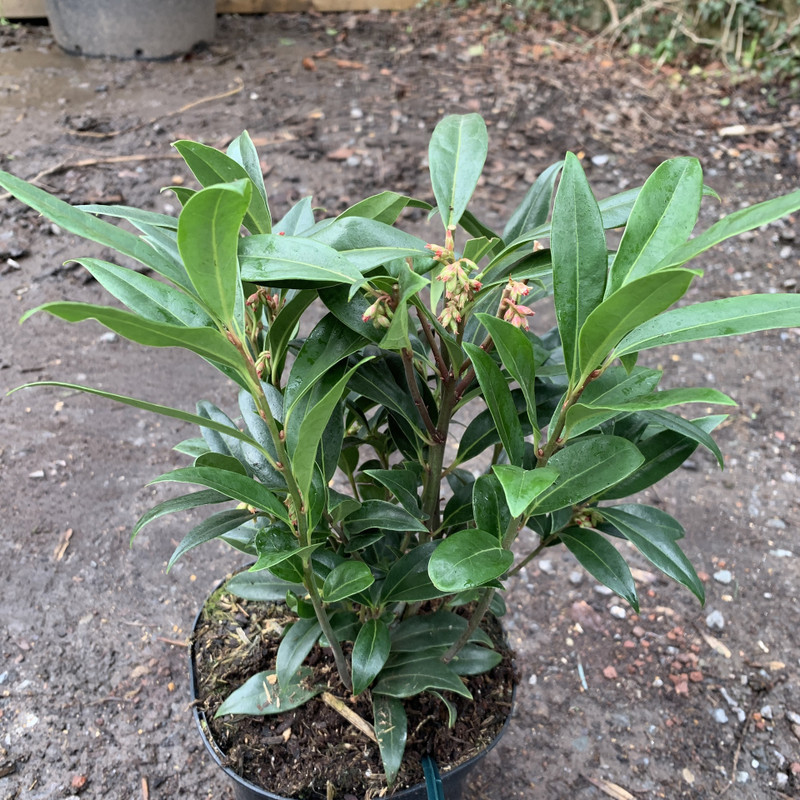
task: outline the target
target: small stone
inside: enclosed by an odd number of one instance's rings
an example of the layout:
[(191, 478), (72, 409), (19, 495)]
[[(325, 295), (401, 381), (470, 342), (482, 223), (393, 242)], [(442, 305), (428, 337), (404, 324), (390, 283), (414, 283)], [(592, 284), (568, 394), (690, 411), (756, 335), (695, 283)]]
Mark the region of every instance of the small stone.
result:
[(703, 675), (701, 671), (696, 670), (689, 673), (689, 680), (694, 683), (698, 683), (703, 681)]
[(720, 708), (716, 708), (713, 712), (713, 717), (715, 721), (721, 724), (724, 724), (728, 722), (728, 718), (727, 714), (724, 709)]
[(603, 673), (604, 677), (610, 680), (614, 680), (619, 676), (614, 666), (609, 665), (603, 669)]
[(36, 470), (28, 474), (28, 478), (39, 479), (43, 479), (45, 476), (44, 470)]
[(732, 581), (732, 573), (728, 570), (719, 570), (713, 574), (714, 579), (718, 582), (722, 584), (730, 584)]
[(112, 331), (107, 332), (102, 334), (98, 339), (99, 342), (104, 343), (112, 343), (116, 342), (118, 338), (117, 334)]
[(776, 775), (776, 784), (779, 789), (787, 787), (789, 777), (786, 773), (778, 772)]
[(800, 762), (795, 761), (790, 764), (790, 770), (793, 775), (799, 775), (800, 773)]
[(613, 594), (612, 590), (606, 586), (600, 584), (593, 586), (593, 590), (597, 593), (605, 596), (609, 596)]
[(569, 582), (574, 585), (580, 585), (583, 581), (584, 575), (581, 571), (575, 570), (571, 571), (568, 577)]
[(791, 723), (796, 724), (800, 724), (800, 715), (790, 710), (786, 710), (786, 717)]
[(556, 572), (554, 566), (550, 559), (541, 559), (538, 563), (539, 569), (544, 573), (548, 575), (552, 575)]
[(776, 549), (769, 551), (770, 555), (780, 558), (785, 558), (793, 556), (793, 552), (785, 549)]
[(652, 685), (656, 688), (661, 688), (663, 685), (663, 680), (658, 677), (656, 677), (653, 681)]
[(350, 112), (350, 117), (353, 119), (360, 119), (364, 117), (364, 112), (359, 108), (352, 108)]
[(785, 530), (787, 527), (786, 523), (780, 518), (771, 518), (765, 523), (767, 527), (780, 530)]
[(791, 245), (786, 245), (781, 248), (779, 255), (780, 258), (784, 260), (788, 259), (791, 257), (793, 249)]
[(620, 606), (616, 605), (612, 605), (609, 610), (609, 613), (614, 617), (618, 619), (625, 619), (627, 616), (627, 611)]
[(638, 638), (642, 638), (646, 633), (645, 629), (637, 624), (632, 630), (633, 635)]
[(742, 784), (748, 782), (750, 777), (746, 771), (739, 771), (736, 775), (736, 782)]
[(528, 681), (529, 685), (531, 685), (535, 686), (538, 682), (538, 678), (536, 674), (532, 674), (529, 678)]
[(597, 154), (599, 155), (592, 156), (591, 159), (592, 164), (596, 166), (604, 166), (610, 161), (610, 156), (606, 154)]
[(358, 167), (361, 163), (361, 157), (357, 155), (352, 155), (346, 159), (346, 165), (349, 167)]
[(73, 775), (70, 783), (72, 791), (78, 792), (82, 791), (85, 787), (87, 783), (88, 778), (84, 775)]
[(796, 474), (788, 471), (781, 474), (781, 482), (792, 484), (797, 482), (797, 478)]
[(717, 610), (715, 610), (706, 616), (706, 625), (711, 629), (720, 631), (724, 629), (725, 623), (722, 613)]
[(769, 720), (773, 720), (773, 711), (770, 705), (765, 705), (760, 709), (760, 713), (763, 718)]

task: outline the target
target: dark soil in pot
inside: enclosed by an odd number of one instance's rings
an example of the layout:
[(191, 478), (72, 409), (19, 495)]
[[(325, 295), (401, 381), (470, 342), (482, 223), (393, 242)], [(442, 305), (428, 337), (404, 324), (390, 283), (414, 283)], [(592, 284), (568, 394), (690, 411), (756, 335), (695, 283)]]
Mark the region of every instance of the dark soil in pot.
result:
[[(227, 757), (226, 765), (250, 782), (280, 796), (309, 800), (325, 799), (329, 780), (338, 797), (380, 797), (385, 785), (378, 747), (318, 697), (298, 709), (277, 716), (212, 718), (222, 702), (254, 673), (274, 667), (281, 629), (292, 618), (284, 605), (241, 600), (220, 589), (211, 596), (197, 619), (193, 640), (193, 662), (197, 699), (217, 746)], [(424, 781), (421, 760), (427, 754), (433, 755), (444, 773), (489, 748), (501, 731), (510, 713), (515, 676), (512, 654), (505, 644), (500, 624), (493, 618), (485, 621), (485, 628), (505, 655), (502, 662), (488, 674), (466, 678), (473, 702), (454, 695), (447, 696), (459, 710), (456, 726), (449, 730), (445, 705), (427, 693), (407, 703), (409, 736), (403, 764), (394, 787), (395, 792)], [(314, 669), (315, 681), (326, 684), (327, 691), (340, 698), (348, 696), (340, 682), (328, 650), (316, 648), (306, 663)], [(372, 723), (371, 700), (367, 691), (349, 703), (352, 710)]]

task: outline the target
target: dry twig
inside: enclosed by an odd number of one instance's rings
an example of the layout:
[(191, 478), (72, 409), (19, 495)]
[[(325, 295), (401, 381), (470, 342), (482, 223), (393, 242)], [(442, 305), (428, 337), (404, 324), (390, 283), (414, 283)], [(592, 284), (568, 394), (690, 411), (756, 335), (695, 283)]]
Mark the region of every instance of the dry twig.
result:
[(357, 714), (340, 699), (327, 692), (323, 692), (321, 698), (326, 704), (353, 725), (374, 742), (378, 742), (375, 734), (373, 726)]

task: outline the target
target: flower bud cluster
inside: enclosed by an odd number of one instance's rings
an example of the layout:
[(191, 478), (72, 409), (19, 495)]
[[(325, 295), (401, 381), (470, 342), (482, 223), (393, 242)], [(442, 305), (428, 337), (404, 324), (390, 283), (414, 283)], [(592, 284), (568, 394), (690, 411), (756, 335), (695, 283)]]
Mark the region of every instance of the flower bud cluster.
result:
[(439, 319), (443, 326), (457, 332), (458, 325), (462, 320), (462, 313), (469, 302), (471, 302), (482, 286), (480, 281), (470, 278), (468, 273), (477, 267), (471, 260), (462, 258), (446, 265), (436, 278), (445, 284), (445, 306)]
[(377, 328), (389, 328), (393, 318), (394, 310), (392, 307), (392, 300), (391, 296), (385, 293), (379, 293), (376, 299), (367, 309), (362, 316), (364, 322), (372, 321), (373, 325)]
[(522, 298), (529, 294), (529, 288), (524, 282), (516, 281), (510, 278), (508, 284), (504, 290), (500, 304), (500, 311), (503, 319), (516, 327), (528, 330), (529, 326), (528, 317), (536, 313), (522, 302)]

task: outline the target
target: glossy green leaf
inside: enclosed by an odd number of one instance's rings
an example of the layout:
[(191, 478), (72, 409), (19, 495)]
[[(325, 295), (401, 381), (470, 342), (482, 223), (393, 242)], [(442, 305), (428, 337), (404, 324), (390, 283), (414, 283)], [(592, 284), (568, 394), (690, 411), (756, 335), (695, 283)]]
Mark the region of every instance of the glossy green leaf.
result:
[(385, 191), (365, 199), (355, 204), (339, 215), (338, 219), (349, 217), (359, 217), (371, 219), (390, 225), (394, 223), (405, 208), (409, 207), (429, 210), (433, 207), (428, 203), (389, 191)]
[(312, 290), (304, 290), (296, 293), (283, 307), (268, 329), (268, 344), (271, 355), (271, 362), (275, 365), (283, 364), (289, 343), (296, 334), (298, 325), (306, 310), (316, 299), (316, 293)]
[(177, 230), (178, 218), (169, 215), (128, 206), (109, 204), (84, 204), (73, 207), (87, 213), (123, 219), (129, 222), (137, 228), (141, 225)]
[(468, 529), (454, 533), (442, 541), (431, 556), (428, 567), (429, 576), (436, 587), (444, 591), (457, 592), (484, 585), (505, 573), (513, 562), (513, 554), (500, 546), (496, 537), (490, 533), (475, 529)]
[(203, 490), (169, 499), (156, 505), (143, 514), (136, 523), (131, 533), (130, 541), (133, 541), (142, 528), (151, 522), (167, 514), (188, 510), (207, 505), (229, 501), (231, 499), (225, 494), (212, 490)]
[[(460, 463), (478, 455), (501, 440), (490, 411), (487, 409), (478, 413), (467, 426), (461, 436), (456, 460)], [(526, 414), (526, 403), (523, 393), (519, 388), (511, 391), (517, 417)]]
[(664, 255), (685, 242), (696, 225), (702, 197), (703, 177), (699, 161), (694, 158), (682, 157), (663, 162), (649, 177), (640, 191), (629, 217), (609, 275), (609, 293), (613, 293), (625, 284), (652, 273), (663, 259)]
[(601, 302), (588, 316), (579, 333), (579, 367), (583, 380), (595, 369), (601, 367), (607, 355), (628, 333), (644, 323), (662, 313), (685, 294), (695, 276), (691, 271), (679, 269), (662, 271), (632, 280)]
[(43, 311), (70, 322), (76, 322), (94, 319), (121, 336), (142, 345), (153, 347), (180, 347), (191, 351), (211, 362), (218, 362), (239, 371), (244, 369), (243, 361), (238, 351), (219, 330), (208, 328), (191, 328), (148, 320), (130, 312), (112, 307), (65, 301), (57, 301), (45, 304), (26, 313), (23, 317), (23, 321), (36, 312)]
[(387, 784), (390, 788), (395, 780), (402, 762), (407, 738), (407, 718), (403, 703), (399, 699), (379, 694), (373, 694), (373, 709), (374, 729), (377, 738)]
[(111, 294), (136, 314), (146, 319), (172, 325), (192, 327), (213, 327), (213, 321), (202, 307), (193, 297), (161, 281), (155, 280), (134, 270), (91, 258), (80, 258), (74, 260), (88, 270), (93, 277)]
[(734, 212), (724, 217), (705, 231), (684, 244), (677, 247), (664, 257), (659, 265), (660, 269), (681, 265), (726, 239), (760, 227), (800, 209), (800, 189), (790, 193)]
[(513, 517), (518, 517), (524, 513), (541, 493), (555, 482), (559, 475), (558, 470), (552, 466), (529, 470), (511, 465), (496, 464), (491, 467), (502, 487), (508, 507)]
[(464, 349), (472, 361), (476, 376), (482, 391), (482, 396), (490, 412), (504, 447), (512, 464), (522, 465), (524, 437), (510, 389), (499, 368), (491, 357), (485, 351), (473, 344), (464, 343)]
[(506, 534), (512, 519), (512, 514), (509, 510), (502, 486), (496, 475), (481, 475), (474, 481), (472, 496), (472, 511), (475, 523), (477, 528), (491, 533), (500, 543)]
[(67, 231), (110, 248), (151, 268), (165, 277), (171, 279), (175, 272), (174, 266), (135, 234), (78, 209), (61, 200), (47, 192), (21, 179), (6, 172), (0, 171), (0, 186), (15, 197)]
[(390, 491), (405, 511), (418, 520), (423, 519), (418, 496), (418, 479), (410, 470), (402, 469), (392, 469), (388, 470), (378, 469), (366, 469), (363, 473), (373, 478)]
[(686, 306), (670, 310), (636, 328), (621, 341), (612, 354), (617, 357), (655, 347), (713, 338), (743, 334), (785, 327), (795, 327), (800, 325), (800, 294), (756, 294), (731, 297)]
[(245, 571), (235, 574), (225, 585), (225, 590), (240, 598), (258, 602), (277, 602), (284, 601), (288, 591), (304, 594), (305, 588), (300, 584), (283, 581), (266, 571)]
[(548, 466), (558, 470), (559, 477), (553, 485), (543, 491), (533, 502), (533, 513), (540, 514), (567, 507), (586, 500), (620, 481), (635, 471), (645, 460), (635, 445), (619, 436), (600, 436), (576, 441), (555, 454), (548, 461)]
[(292, 710), (305, 704), (325, 689), (323, 685), (309, 686), (309, 682), (313, 675), (313, 670), (309, 668), (301, 668), (289, 680), (282, 683), (277, 679), (276, 671), (270, 670), (262, 671), (252, 676), (240, 687), (229, 695), (216, 712), (215, 718), (230, 714), (254, 716), (277, 714)]
[(392, 655), (373, 690), (373, 694), (402, 698), (411, 697), (427, 690), (450, 691), (472, 700), (472, 695), (459, 677), (452, 668), (441, 661), (441, 653), (431, 655), (423, 651)]
[(243, 133), (231, 142), (227, 149), (227, 156), (242, 166), (250, 179), (258, 196), (251, 199), (251, 207), (249, 212), (259, 230), (253, 230), (248, 227), (253, 233), (271, 233), (271, 219), (266, 188), (257, 151), (247, 131)]
[[(248, 185), (246, 213), (242, 222), (251, 233), (257, 234), (270, 232), (271, 219), (264, 195), (245, 167), (224, 153), (201, 143), (181, 139), (173, 144), (202, 186), (207, 187), (246, 180)], [(188, 201), (184, 201), (184, 208), (188, 205)], [(260, 177), (260, 166), (258, 172)]]
[(281, 236), (296, 236), (304, 234), (314, 227), (315, 223), (314, 213), (312, 205), (311, 197), (304, 197), (289, 209), (282, 219), (273, 225), (273, 230)]
[(428, 563), (431, 555), (437, 545), (436, 541), (417, 546), (406, 553), (393, 563), (383, 582), (380, 599), (382, 603), (395, 602), (417, 603), (437, 598), (447, 594), (434, 586), (428, 574)]
[(424, 426), (418, 411), (405, 383), (405, 376), (399, 379), (403, 382), (398, 381), (391, 369), (389, 360), (384, 358), (377, 358), (363, 364), (351, 378), (349, 388), (354, 392), (359, 394), (401, 416), (417, 429), (421, 431)]
[(250, 180), (218, 185), (200, 190), (185, 205), (179, 218), (177, 244), (188, 275), (198, 295), (212, 313), (225, 325), (232, 326), (237, 305), (237, 295), (241, 297), (242, 290), (239, 277), (237, 253), (240, 230), (252, 191)]
[(534, 445), (538, 446), (540, 434), (537, 418), (534, 383), (537, 358), (533, 341), (521, 330), (508, 322), (487, 314), (480, 313), (476, 315), (488, 331), (506, 369), (519, 385), (525, 398), (528, 418), (532, 427), (534, 438)]
[(467, 676), (484, 674), (492, 669), (502, 661), (502, 655), (496, 651), (476, 644), (467, 643), (452, 660), (449, 666), (460, 676)]
[(675, 519), (665, 512), (650, 506), (638, 504), (626, 504), (613, 507), (602, 507), (601, 512), (605, 520), (630, 541), (656, 567), (671, 578), (687, 588), (703, 603), (705, 599), (704, 587), (690, 561), (676, 543), (684, 534), (683, 528)]
[(296, 681), (296, 674), (304, 661), (315, 645), (321, 633), (320, 625), (316, 618), (300, 618), (284, 634), (278, 649), (276, 660), (276, 672), (279, 685), (288, 685)]
[(447, 648), (454, 644), (466, 629), (468, 624), (466, 618), (450, 611), (440, 609), (430, 614), (416, 614), (408, 617), (399, 622), (391, 631), (392, 645), (392, 652), (396, 653), (419, 652), (439, 648), (443, 654)]
[(286, 508), (273, 493), (260, 483), (245, 475), (238, 473), (212, 467), (188, 467), (174, 470), (153, 480), (151, 484), (163, 482), (175, 482), (196, 484), (225, 494), (230, 498), (248, 504), (290, 524), (288, 513)]
[(312, 288), (330, 286), (338, 284), (358, 285), (364, 280), (361, 272), (344, 256), (329, 246), (305, 237), (273, 234), (248, 236), (239, 242), (239, 258), (243, 280), (270, 286), (282, 286), (294, 288)]
[(602, 300), (605, 288), (605, 278), (607, 267), (607, 250), (601, 214), (577, 157), (568, 152), (555, 199), (551, 227), (551, 250), (555, 307), (568, 375), (574, 381), (579, 375), (578, 346), (579, 332), (589, 315)]
[(353, 646), (351, 659), (352, 669), (353, 693), (357, 695), (364, 691), (380, 672), (389, 656), (391, 645), (391, 641), (388, 626), (380, 619), (370, 619), (361, 626)]
[(168, 562), (167, 571), (188, 551), (208, 541), (215, 539), (253, 519), (255, 515), (246, 509), (230, 509), (211, 515), (189, 531), (184, 537), (174, 551)]
[(334, 568), (325, 579), (323, 587), (323, 597), (327, 603), (334, 603), (352, 596), (366, 589), (374, 583), (374, 577), (369, 567), (361, 561), (345, 561)]
[(478, 113), (463, 115), (451, 115), (444, 118), (437, 124), (429, 143), (428, 158), (434, 195), (443, 224), (447, 228), (454, 229), (466, 209), (478, 182), (488, 153), (488, 135), (485, 123)]
[(365, 500), (358, 509), (349, 515), (343, 523), (350, 535), (354, 535), (373, 528), (406, 532), (424, 532), (428, 530), (418, 517), (408, 512), (401, 506), (383, 500)]
[(563, 166), (563, 160), (553, 164), (543, 171), (531, 186), (520, 205), (515, 209), (504, 229), (502, 237), (505, 242), (512, 242), (524, 233), (544, 224), (547, 219), (550, 210), (555, 184)]
[(639, 608), (635, 585), (628, 565), (616, 549), (602, 534), (590, 529), (572, 527), (560, 533), (560, 539), (586, 570), (601, 583), (626, 600), (638, 614)]

